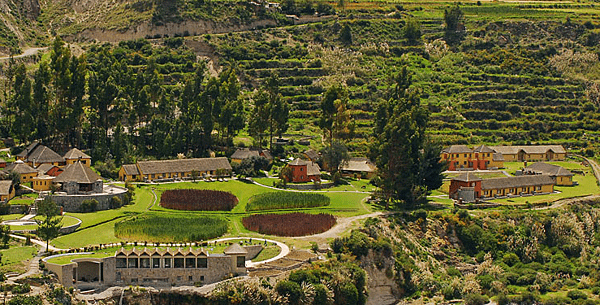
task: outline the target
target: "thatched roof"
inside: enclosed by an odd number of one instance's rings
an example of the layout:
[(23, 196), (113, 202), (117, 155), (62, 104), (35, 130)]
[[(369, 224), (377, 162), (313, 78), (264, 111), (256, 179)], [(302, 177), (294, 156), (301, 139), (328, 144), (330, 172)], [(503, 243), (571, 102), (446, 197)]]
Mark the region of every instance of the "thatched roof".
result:
[(307, 166), (307, 168), (306, 175), (309, 176), (320, 175), (320, 168), (318, 164), (314, 162), (300, 159), (298, 158), (289, 163), (289, 165), (294, 166)]
[(78, 158), (85, 159), (91, 159), (91, 157), (83, 152), (76, 148), (73, 148), (67, 152), (64, 156), (65, 159), (80, 159)]
[(215, 158), (204, 158), (184, 159), (166, 160), (144, 161), (140, 161), (137, 163), (140, 170), (141, 174), (145, 175), (150, 174), (177, 173), (190, 172), (194, 170), (199, 171), (215, 171), (219, 169), (231, 170), (232, 168), (226, 157), (219, 157)]
[(491, 148), (495, 151), (504, 155), (511, 154), (518, 154), (520, 150), (528, 154), (544, 154), (550, 151), (555, 153), (566, 154), (566, 151), (562, 145), (524, 145), (522, 146), (492, 146)]
[(560, 166), (550, 164), (542, 162), (537, 162), (529, 166), (524, 169), (525, 172), (532, 172), (538, 174), (553, 176), (573, 176), (573, 173), (566, 169)]
[(23, 161), (16, 161), (16, 162), (8, 164), (5, 169), (4, 172), (9, 172), (13, 171), (22, 174), (37, 173), (36, 169), (33, 168), (27, 164), (22, 162)]
[(12, 190), (12, 181), (10, 180), (0, 180), (0, 195), (5, 195), (5, 196), (10, 194)]
[(270, 161), (273, 159), (272, 156), (268, 150), (258, 149), (243, 148), (239, 148), (231, 155), (231, 159), (238, 159), (242, 160), (244, 159), (248, 159), (252, 157), (258, 157), (262, 156), (268, 160)]
[(554, 181), (551, 176), (545, 175), (525, 175), (525, 176), (498, 178), (486, 179), (482, 181), (481, 186), (483, 190), (498, 189), (514, 188), (521, 187), (540, 186), (545, 185), (553, 185)]
[(136, 164), (125, 164), (122, 166), (127, 176), (128, 175), (139, 175), (140, 173), (138, 168)]
[(376, 167), (369, 159), (365, 158), (351, 158), (348, 162), (342, 165), (342, 171), (363, 172), (374, 172), (376, 171)]
[[(43, 145), (33, 142), (37, 145), (32, 144), (18, 155), (17, 156), (25, 158), (29, 162), (34, 162), (35, 164), (46, 163), (65, 162), (65, 159), (51, 149)], [(33, 149), (30, 148), (33, 147)]]
[(59, 175), (58, 175), (54, 181), (58, 183), (69, 182), (73, 181), (79, 183), (90, 184), (102, 179), (99, 175), (95, 173), (92, 169), (86, 166), (82, 163), (78, 161), (65, 167), (64, 171)]
[(233, 243), (224, 250), (224, 254), (229, 255), (247, 254), (248, 253), (246, 249), (245, 249), (237, 243)]

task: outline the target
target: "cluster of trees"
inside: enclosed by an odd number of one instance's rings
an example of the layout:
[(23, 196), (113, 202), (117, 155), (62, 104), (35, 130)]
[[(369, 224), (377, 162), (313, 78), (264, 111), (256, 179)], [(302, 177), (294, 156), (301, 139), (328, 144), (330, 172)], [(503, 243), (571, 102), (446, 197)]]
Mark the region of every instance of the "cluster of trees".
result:
[(224, 69), (218, 77), (206, 77), (207, 69), (204, 62), (197, 62), (194, 54), (184, 46), (181, 38), (167, 40), (163, 48), (154, 48), (145, 40), (122, 42), (116, 48), (109, 45), (93, 45), (85, 55), (75, 56), (61, 39), (54, 40), (49, 63), (43, 60), (30, 78), (24, 65), (18, 65), (11, 69), (10, 94), (2, 111), (4, 115), (0, 130), (3, 136), (13, 136), (22, 143), (33, 140), (40, 140), (51, 144), (89, 149), (94, 160), (114, 159), (117, 166), (126, 161), (131, 162), (131, 156), (169, 157), (179, 153), (194, 156), (205, 156), (214, 145), (230, 145), (235, 134), (245, 127), (245, 114), (235, 67)]
[(440, 148), (429, 140), (425, 132), (429, 118), (428, 110), (420, 105), (420, 93), (412, 87), (412, 75), (405, 66), (395, 79), (395, 84), (390, 91), (390, 99), (382, 102), (378, 107), (375, 119), (374, 139), (369, 149), (369, 155), (378, 167), (378, 185), (381, 189), (381, 194), (385, 200), (387, 207), (392, 202), (402, 203), (406, 207), (411, 208), (427, 201), (426, 197), (429, 193), (442, 185), (444, 165), (440, 161), (439, 156)]

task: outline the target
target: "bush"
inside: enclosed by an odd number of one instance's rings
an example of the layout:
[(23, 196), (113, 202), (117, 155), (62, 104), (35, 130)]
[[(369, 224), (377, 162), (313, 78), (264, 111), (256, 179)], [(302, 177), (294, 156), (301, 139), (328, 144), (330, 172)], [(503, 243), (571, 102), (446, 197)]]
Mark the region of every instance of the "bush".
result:
[(521, 261), (520, 260), (519, 258), (516, 254), (512, 253), (506, 253), (503, 257), (503, 259), (502, 259), (505, 264), (512, 267), (512, 266)]
[(249, 201), (246, 207), (246, 211), (254, 211), (276, 209), (301, 208), (309, 208), (313, 207), (326, 206), (330, 204), (330, 198), (322, 194), (299, 192), (270, 192), (253, 196)]
[(301, 298), (303, 294), (302, 287), (297, 283), (292, 281), (284, 280), (279, 282), (278, 282), (275, 288), (278, 294), (287, 297), (289, 304), (297, 304)]
[(113, 196), (111, 199), (110, 204), (110, 208), (113, 209), (118, 208), (122, 206), (122, 202), (120, 198), (117, 196)]
[(586, 293), (582, 291), (578, 290), (571, 290), (567, 293), (567, 297), (574, 300), (585, 299), (589, 298), (588, 297)]
[(99, 203), (96, 199), (90, 199), (88, 200), (84, 200), (81, 204), (79, 208), (79, 211), (84, 213), (96, 211)]
[(489, 298), (486, 296), (479, 294), (468, 294), (464, 299), (464, 304), (467, 305), (483, 305), (488, 303), (489, 302)]
[(243, 218), (242, 223), (246, 229), (264, 234), (282, 236), (302, 236), (316, 234), (324, 232), (330, 229), (336, 222), (335, 217), (329, 214), (322, 214), (288, 213), (290, 214), (261, 214), (253, 215)]
[(183, 190), (165, 190), (161, 196), (160, 205), (166, 208), (179, 210), (200, 211), (230, 211), (238, 202), (237, 197), (228, 192), (212, 190), (203, 190), (185, 189)]
[(31, 289), (30, 285), (26, 283), (26, 284), (17, 285), (12, 287), (11, 292), (14, 294), (22, 294), (27, 293), (31, 291)]

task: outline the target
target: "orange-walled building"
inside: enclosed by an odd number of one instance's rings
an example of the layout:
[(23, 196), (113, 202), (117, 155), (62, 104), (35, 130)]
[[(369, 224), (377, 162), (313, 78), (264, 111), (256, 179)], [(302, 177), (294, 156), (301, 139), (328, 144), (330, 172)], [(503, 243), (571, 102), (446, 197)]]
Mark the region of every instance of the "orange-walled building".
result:
[(453, 145), (441, 151), (441, 162), (448, 162), (448, 170), (454, 171), (455, 170), (467, 168), (477, 170), (477, 169), (482, 170), (493, 168), (500, 168), (504, 166), (504, 159), (502, 154), (497, 153), (489, 147), (482, 145), (474, 149), (471, 149), (465, 145)]

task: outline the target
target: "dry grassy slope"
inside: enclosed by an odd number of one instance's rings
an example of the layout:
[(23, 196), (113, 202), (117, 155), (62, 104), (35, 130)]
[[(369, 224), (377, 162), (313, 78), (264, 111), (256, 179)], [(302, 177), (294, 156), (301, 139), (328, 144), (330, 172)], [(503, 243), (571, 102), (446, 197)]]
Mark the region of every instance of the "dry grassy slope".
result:
[(34, 43), (38, 32), (35, 20), (39, 15), (41, 10), (38, 0), (0, 0), (0, 54), (10, 55), (12, 49), (14, 53), (18, 53), (20, 48), (24, 48)]

